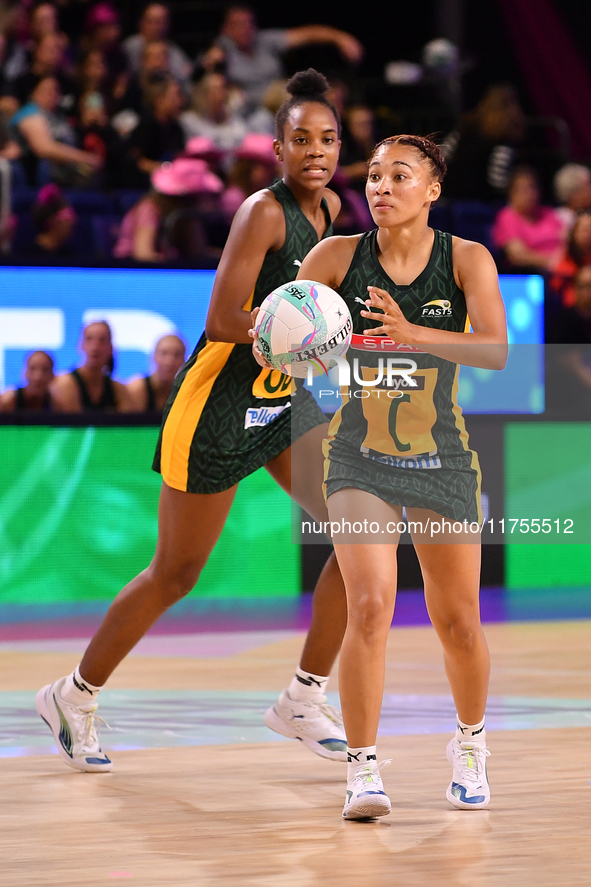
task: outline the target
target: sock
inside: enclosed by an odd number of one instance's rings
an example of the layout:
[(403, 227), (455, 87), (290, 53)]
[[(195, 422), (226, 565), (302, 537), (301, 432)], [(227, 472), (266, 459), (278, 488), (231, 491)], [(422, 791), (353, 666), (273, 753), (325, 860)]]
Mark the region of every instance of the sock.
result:
[(376, 745), (368, 747), (352, 748), (347, 747), (348, 773), (348, 782), (353, 778), (359, 768), (368, 763), (377, 763), (377, 758)]
[(64, 701), (73, 705), (81, 706), (89, 704), (98, 697), (98, 693), (103, 688), (94, 686), (80, 676), (79, 666), (77, 666), (74, 672), (66, 678), (60, 694)]
[(478, 744), (485, 746), (486, 742), (485, 719), (483, 718), (481, 722), (475, 725), (468, 725), (463, 723), (458, 716), (456, 731), (456, 739), (464, 742), (472, 740)]
[(295, 674), (287, 690), (289, 696), (292, 700), (301, 702), (312, 701), (323, 701), (325, 698), (325, 691), (329, 678), (328, 676), (319, 676), (305, 671), (298, 667)]

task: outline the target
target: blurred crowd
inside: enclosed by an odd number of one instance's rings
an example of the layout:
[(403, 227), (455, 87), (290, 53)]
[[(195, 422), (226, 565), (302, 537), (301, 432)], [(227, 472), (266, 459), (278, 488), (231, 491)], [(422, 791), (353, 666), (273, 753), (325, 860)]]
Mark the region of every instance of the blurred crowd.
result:
[(34, 351), (26, 357), (22, 372), (22, 382), (20, 386), (0, 394), (0, 413), (92, 413), (146, 413), (156, 418), (162, 411), (171, 391), (175, 376), (185, 362), (186, 344), (179, 335), (169, 334), (160, 338), (156, 344), (145, 375), (132, 378), (125, 384), (113, 379), (116, 359), (111, 328), (106, 321), (93, 321), (84, 327), (79, 345), (82, 361), (69, 372), (56, 374), (53, 356), (45, 351)]
[[(92, 243), (95, 256), (150, 262), (219, 257), (233, 215), (244, 198), (275, 180), (279, 172), (273, 146), (275, 112), (286, 97), (282, 54), (311, 43), (331, 44), (347, 66), (355, 66), (363, 57), (363, 47), (354, 36), (327, 25), (310, 25), (287, 29), (259, 29), (252, 8), (238, 4), (227, 7), (218, 36), (206, 51), (191, 59), (171, 35), (170, 11), (165, 3), (148, 3), (139, 18), (136, 32), (124, 38), (119, 8), (105, 0), (93, 4), (79, 1), (0, 3), (0, 157), (9, 172), (14, 198), (13, 213), (1, 219), (2, 250), (16, 257), (44, 256), (60, 260)], [(357, 141), (352, 134), (349, 153), (354, 161), (339, 174), (337, 187), (343, 192), (345, 207), (340, 228), (359, 230), (371, 224), (366, 208), (348, 184), (359, 180)], [(373, 136), (363, 133), (362, 161)]]
[(270, 184), (280, 173), (273, 146), (275, 113), (285, 98), (285, 54), (318, 43), (342, 60), (340, 69), (329, 74), (332, 101), (344, 118), (340, 165), (331, 185), (341, 198), (343, 208), (335, 224), (336, 233), (357, 233), (373, 226), (364, 197), (367, 158), (375, 142), (402, 127), (441, 125), (439, 137), (449, 166), (442, 198), (432, 210), (432, 225), (490, 247), (501, 271), (542, 273), (547, 280), (547, 339), (556, 342), (574, 322), (581, 336), (590, 336), (586, 276), (591, 265), (591, 172), (587, 165), (570, 162), (563, 121), (556, 120), (550, 134), (526, 114), (512, 85), (491, 85), (471, 111), (461, 114), (461, 82), (467, 71), (456, 47), (444, 39), (433, 40), (423, 48), (420, 65), (405, 61), (389, 62), (379, 88), (354, 75), (365, 51), (355, 36), (321, 23), (286, 29), (259, 29), (253, 8), (238, 2), (226, 8), (216, 37), (200, 53), (188, 54), (166, 3), (147, 3), (129, 34), (122, 28), (122, 5), (105, 0), (55, 0), (51, 2), (0, 0), (0, 249), (9, 261), (68, 264), (74, 260), (156, 264), (194, 262), (215, 268), (236, 210), (250, 194)]

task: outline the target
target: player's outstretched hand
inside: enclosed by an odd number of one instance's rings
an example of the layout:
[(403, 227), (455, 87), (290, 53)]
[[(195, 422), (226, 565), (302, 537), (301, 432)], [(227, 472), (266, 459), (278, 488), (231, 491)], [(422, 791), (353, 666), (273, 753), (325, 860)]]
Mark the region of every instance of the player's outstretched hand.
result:
[(260, 310), (258, 307), (252, 310), (251, 315), (252, 328), (248, 330), (248, 335), (253, 339), (253, 343), (252, 347), (253, 355), (258, 364), (264, 368), (269, 369), (273, 369), (273, 367), (266, 359), (263, 355), (258, 345), (258, 337), (256, 331), (256, 318)]
[(371, 329), (364, 330), (364, 335), (379, 335), (389, 337), (392, 341), (400, 343), (412, 343), (414, 325), (409, 323), (405, 318), (399, 306), (387, 291), (373, 286), (368, 286), (369, 297), (365, 303), (369, 308), (380, 309), (383, 313), (367, 310), (360, 312), (362, 316), (371, 320), (380, 321), (382, 325)]

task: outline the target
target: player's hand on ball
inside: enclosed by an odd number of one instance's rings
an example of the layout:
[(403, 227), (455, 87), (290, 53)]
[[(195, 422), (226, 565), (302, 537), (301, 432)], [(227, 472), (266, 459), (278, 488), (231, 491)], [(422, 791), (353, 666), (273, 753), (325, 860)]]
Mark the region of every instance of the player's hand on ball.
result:
[[(395, 342), (411, 343), (413, 338), (413, 325), (406, 320), (399, 306), (389, 293), (382, 289), (372, 286), (368, 286), (369, 297), (365, 303), (369, 308), (360, 312), (362, 316), (371, 320), (380, 321), (382, 325), (371, 329), (364, 330), (364, 335), (377, 335), (386, 336)], [(383, 314), (369, 309), (380, 309)]]
[(258, 364), (264, 368), (269, 369), (273, 369), (272, 365), (269, 363), (263, 355), (258, 345), (258, 337), (256, 331), (256, 319), (260, 310), (259, 306), (251, 311), (251, 316), (252, 328), (248, 330), (248, 335), (253, 339), (253, 343), (252, 347), (253, 355)]

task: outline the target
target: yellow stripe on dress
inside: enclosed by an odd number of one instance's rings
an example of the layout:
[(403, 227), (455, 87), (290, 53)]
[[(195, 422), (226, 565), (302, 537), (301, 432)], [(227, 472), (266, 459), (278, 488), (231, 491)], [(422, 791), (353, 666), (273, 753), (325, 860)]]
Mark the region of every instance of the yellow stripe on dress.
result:
[(161, 471), (163, 479), (168, 486), (181, 491), (187, 491), (190, 451), (193, 438), (204, 408), (217, 378), (226, 364), (234, 347), (234, 343), (208, 342), (198, 356), (194, 365), (187, 373), (175, 398), (163, 428), (161, 454)]
[[(189, 462), (192, 441), (203, 411), (216, 380), (226, 364), (236, 343), (208, 342), (198, 356), (194, 365), (187, 373), (176, 396), (163, 428), (161, 452), (161, 472), (163, 479), (168, 486), (181, 491), (187, 491)], [(250, 311), (254, 295), (254, 289), (243, 307), (243, 311)]]

